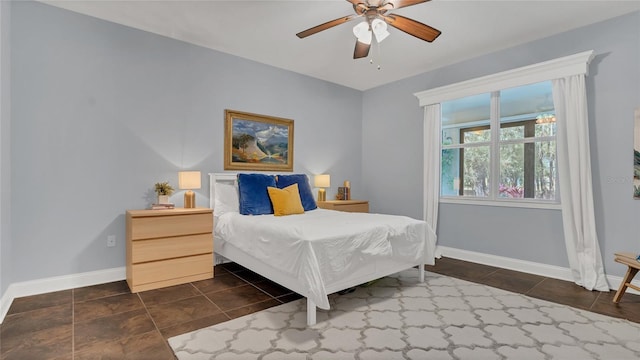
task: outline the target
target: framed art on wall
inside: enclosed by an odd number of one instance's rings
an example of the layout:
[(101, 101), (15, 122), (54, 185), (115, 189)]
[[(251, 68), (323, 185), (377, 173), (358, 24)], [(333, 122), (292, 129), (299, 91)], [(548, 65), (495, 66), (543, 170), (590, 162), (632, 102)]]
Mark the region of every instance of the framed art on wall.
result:
[(634, 199), (640, 200), (640, 107), (635, 110), (634, 118), (635, 122), (634, 127), (634, 152), (633, 183), (633, 194)]
[(253, 170), (276, 171), (293, 171), (293, 136), (294, 124), (293, 120), (232, 110), (226, 109), (225, 115), (224, 160), (224, 170)]

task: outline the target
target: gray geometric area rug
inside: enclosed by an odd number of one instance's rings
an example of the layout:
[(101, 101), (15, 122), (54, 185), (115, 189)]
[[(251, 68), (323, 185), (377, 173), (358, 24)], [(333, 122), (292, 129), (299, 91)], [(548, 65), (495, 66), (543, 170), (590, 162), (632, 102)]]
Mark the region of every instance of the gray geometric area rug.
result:
[(171, 338), (169, 342), (178, 359), (263, 360), (319, 359), (336, 360), (354, 359), (358, 360), (373, 359), (385, 360), (404, 359), (469, 359), (566, 360), (601, 359), (611, 360), (640, 359), (640, 324), (577, 309), (486, 286), (428, 272), (424, 283), (418, 282), (418, 270), (409, 270), (379, 280), (368, 286), (360, 286), (353, 293), (330, 296), (331, 311), (318, 310), (316, 325), (306, 328), (306, 301), (302, 299)]

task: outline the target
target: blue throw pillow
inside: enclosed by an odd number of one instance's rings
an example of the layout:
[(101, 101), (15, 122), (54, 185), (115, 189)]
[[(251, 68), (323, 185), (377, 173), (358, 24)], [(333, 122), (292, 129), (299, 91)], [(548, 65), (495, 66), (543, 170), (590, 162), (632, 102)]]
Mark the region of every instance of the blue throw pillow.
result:
[(255, 215), (274, 214), (273, 209), (268, 192), (267, 187), (276, 187), (276, 183), (275, 176), (271, 175), (257, 174), (238, 174), (239, 210), (240, 213), (244, 215)]
[(313, 210), (317, 208), (317, 205), (312, 192), (307, 175), (303, 174), (293, 174), (291, 175), (278, 175), (276, 180), (278, 188), (283, 189), (289, 186), (294, 184), (298, 184), (299, 193), (303, 207), (305, 211)]

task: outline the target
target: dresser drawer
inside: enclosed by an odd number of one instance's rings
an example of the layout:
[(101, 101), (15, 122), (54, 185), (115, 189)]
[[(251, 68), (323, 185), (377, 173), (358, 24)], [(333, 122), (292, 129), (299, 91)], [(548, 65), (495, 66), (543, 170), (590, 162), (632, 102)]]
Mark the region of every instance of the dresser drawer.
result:
[(131, 260), (134, 264), (139, 263), (202, 254), (213, 253), (213, 238), (211, 233), (201, 234), (176, 237), (139, 240), (132, 241), (132, 247)]
[(358, 204), (345, 204), (335, 205), (333, 208), (334, 210), (346, 212), (362, 212), (366, 213), (369, 211), (368, 206), (369, 205), (365, 203), (362, 203)]
[(326, 201), (318, 201), (317, 204), (318, 207), (324, 209), (340, 211), (347, 212), (362, 212), (366, 213), (369, 212), (369, 202), (364, 200), (330, 200)]
[(132, 240), (147, 239), (195, 234), (211, 233), (213, 226), (213, 218), (211, 213), (205, 213), (203, 214), (197, 214), (164, 216), (138, 217), (132, 218), (130, 228)]
[[(132, 265), (132, 288), (151, 283), (161, 282), (173, 279), (177, 279), (200, 274), (207, 274), (212, 278), (213, 266), (213, 254), (206, 254), (160, 261), (150, 262)], [(135, 292), (137, 290), (131, 289)]]

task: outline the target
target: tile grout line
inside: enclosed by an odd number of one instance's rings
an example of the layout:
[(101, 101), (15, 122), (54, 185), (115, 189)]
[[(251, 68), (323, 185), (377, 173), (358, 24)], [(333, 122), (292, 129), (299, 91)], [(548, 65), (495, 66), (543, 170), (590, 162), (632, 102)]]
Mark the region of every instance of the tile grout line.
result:
[(539, 286), (548, 279), (547, 277), (543, 277), (542, 279), (525, 292), (522, 293), (525, 295), (530, 296), (529, 293), (531, 292)]
[[(250, 306), (261, 303), (266, 301), (273, 300), (278, 301), (276, 302), (282, 303), (282, 301), (281, 301), (257, 286), (253, 283), (245, 279), (240, 276), (235, 274), (234, 272), (230, 272), (230, 273), (254, 288), (267, 295), (270, 299), (268, 300), (259, 301), (246, 305), (246, 306)], [(229, 309), (223, 312), (227, 315), (231, 320), (231, 317), (226, 312), (231, 311), (239, 309), (243, 307), (245, 307), (243, 306), (235, 308)], [(247, 285), (243, 285), (241, 286), (245, 286)]]
[[(236, 272), (228, 272), (240, 279), (267, 295), (272, 299), (279, 301), (279, 302), (284, 303), (277, 297), (282, 297), (290, 294), (294, 294), (295, 292), (289, 289), (290, 293), (283, 294), (278, 296), (275, 296), (270, 294), (266, 291), (257, 286), (256, 283), (271, 281), (265, 277), (263, 281), (252, 282), (246, 279), (241, 276), (236, 274), (236, 273), (240, 273), (243, 271), (238, 271)], [(278, 284), (276, 283), (276, 285), (280, 285)], [(260, 301), (261, 302), (256, 302), (258, 303), (262, 302)]]
[(151, 314), (148, 308), (146, 303), (145, 303), (140, 295), (139, 291), (138, 293), (135, 293), (142, 305), (145, 310), (145, 311), (151, 320), (157, 332), (158, 331), (161, 335), (160, 329), (159, 329), (155, 320)]
[(593, 311), (592, 309), (598, 302), (599, 297), (602, 295), (602, 292), (598, 291), (598, 293), (596, 297), (594, 299), (592, 303), (589, 307), (588, 309), (589, 311)]
[[(252, 286), (263, 293), (270, 297), (270, 299), (256, 302), (250, 304), (246, 306), (249, 306), (261, 303), (266, 301), (273, 300), (278, 301), (281, 305), (286, 303), (277, 297), (270, 294), (264, 290), (260, 288), (253, 283), (239, 275), (235, 274), (243, 272), (243, 270), (233, 272), (226, 269), (223, 269), (228, 273), (232, 275), (241, 280), (247, 284)], [(245, 306), (240, 307), (233, 308), (223, 312), (231, 319), (227, 312), (239, 309)], [(296, 293), (290, 290), (292, 293), (283, 294), (278, 297), (283, 297), (290, 294), (294, 294)], [(228, 289), (234, 289), (243, 286), (247, 285), (241, 285), (241, 286), (230, 288)], [(262, 281), (270, 280), (265, 278), (266, 279)], [(249, 269), (244, 269), (247, 270)]]
[[(242, 285), (236, 286), (217, 291), (214, 292), (216, 292), (229, 290), (233, 290), (247, 285), (252, 285), (250, 282), (245, 279), (226, 269), (224, 269), (227, 274), (234, 276), (244, 282), (246, 284)], [(197, 291), (203, 295), (207, 300), (213, 304), (230, 320), (233, 319), (228, 315), (227, 311), (224, 310), (192, 283), (189, 283), (194, 287), (195, 287)], [(214, 280), (215, 278), (215, 265), (214, 267)], [(237, 309), (242, 307), (238, 307), (230, 310), (234, 310)], [(249, 305), (253, 305), (255, 303), (253, 303)]]
[[(163, 342), (166, 348), (173, 354), (174, 358), (176, 358), (176, 356), (173, 350), (168, 342), (168, 339), (165, 339), (156, 322), (149, 310), (146, 303), (144, 301), (140, 295), (140, 292), (136, 293), (135, 293), (152, 322), (157, 333), (163, 340)], [(138, 334), (137, 336), (144, 335), (142, 334)]]
[(197, 292), (201, 294), (200, 296), (202, 296), (208, 301), (212, 304), (223, 314), (229, 319), (227, 320), (231, 320), (231, 319), (226, 312), (225, 312), (214, 302), (204, 293), (196, 286), (192, 283), (192, 282), (188, 284), (192, 285), (195, 288)]

